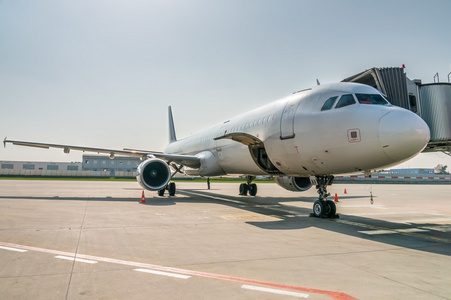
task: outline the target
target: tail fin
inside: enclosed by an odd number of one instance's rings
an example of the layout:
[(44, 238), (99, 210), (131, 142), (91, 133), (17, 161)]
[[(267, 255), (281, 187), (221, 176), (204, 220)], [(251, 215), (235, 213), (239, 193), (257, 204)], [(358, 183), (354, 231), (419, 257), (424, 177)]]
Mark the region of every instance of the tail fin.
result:
[(168, 107), (168, 111), (169, 129), (169, 142), (171, 143), (177, 141), (175, 130), (175, 129), (172, 112), (171, 106)]

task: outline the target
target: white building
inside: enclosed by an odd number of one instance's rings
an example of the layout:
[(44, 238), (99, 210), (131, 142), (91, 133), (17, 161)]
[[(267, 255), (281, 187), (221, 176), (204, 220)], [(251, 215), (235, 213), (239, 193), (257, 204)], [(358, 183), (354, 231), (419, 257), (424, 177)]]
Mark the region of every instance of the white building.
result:
[(105, 177), (134, 177), (136, 173), (136, 169), (140, 162), (139, 158), (122, 157), (118, 156), (112, 159), (108, 156), (86, 155), (82, 155), (83, 162), (41, 162), (19, 161), (0, 161), (0, 175), (5, 176), (63, 176)]

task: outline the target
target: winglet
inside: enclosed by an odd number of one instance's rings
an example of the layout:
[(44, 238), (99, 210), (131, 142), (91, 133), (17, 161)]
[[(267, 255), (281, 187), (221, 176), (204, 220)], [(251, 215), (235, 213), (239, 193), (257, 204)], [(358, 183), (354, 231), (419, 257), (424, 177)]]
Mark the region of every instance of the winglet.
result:
[(4, 146), (4, 148), (6, 148), (6, 144), (7, 138), (6, 136), (3, 142)]
[(319, 80), (317, 78), (316, 80), (317, 86), (321, 85), (320, 84)]
[(169, 106), (168, 109), (169, 128), (169, 142), (171, 143), (177, 141), (175, 130), (175, 129), (172, 112), (171, 106)]

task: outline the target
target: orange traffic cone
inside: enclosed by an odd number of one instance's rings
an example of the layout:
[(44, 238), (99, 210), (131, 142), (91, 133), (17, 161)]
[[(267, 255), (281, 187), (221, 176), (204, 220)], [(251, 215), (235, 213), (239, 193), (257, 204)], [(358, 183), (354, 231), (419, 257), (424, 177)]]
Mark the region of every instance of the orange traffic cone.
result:
[(345, 187), (344, 192), (344, 194), (347, 194), (347, 191)]
[(334, 203), (335, 202), (339, 202), (338, 199), (337, 193), (335, 193)]
[(140, 202), (140, 203), (145, 204), (146, 203), (145, 198), (144, 189), (142, 192), (142, 196)]

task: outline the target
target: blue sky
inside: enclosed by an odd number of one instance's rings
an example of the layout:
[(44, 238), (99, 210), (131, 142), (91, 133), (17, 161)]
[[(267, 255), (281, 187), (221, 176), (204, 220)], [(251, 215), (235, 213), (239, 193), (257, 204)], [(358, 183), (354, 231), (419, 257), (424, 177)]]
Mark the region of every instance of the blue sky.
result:
[[(449, 37), (451, 1), (339, 1), (266, 1), (262, 0), (234, 1), (108, 0), (102, 1), (0, 0), (0, 136), (15, 139), (114, 148), (131, 148), (160, 150), (167, 144), (167, 106), (172, 105), (179, 139), (206, 127), (314, 84), (317, 77), (322, 83), (335, 82), (374, 66), (388, 67), (405, 65), (408, 77), (430, 82), (437, 71), (444, 81), (451, 68), (451, 41)], [(81, 161), (81, 153), (64, 154), (60, 151), (9, 146), (0, 150), (0, 160), (20, 160)], [(451, 164), (443, 154), (431, 154), (410, 162), (409, 166), (430, 166), (437, 163)]]

